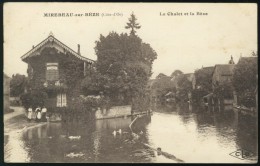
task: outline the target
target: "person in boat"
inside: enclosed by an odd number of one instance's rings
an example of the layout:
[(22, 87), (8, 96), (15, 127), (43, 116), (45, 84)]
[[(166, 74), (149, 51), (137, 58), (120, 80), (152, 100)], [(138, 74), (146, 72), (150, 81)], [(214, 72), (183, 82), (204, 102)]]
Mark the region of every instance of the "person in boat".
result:
[(32, 110), (33, 111), (31, 107), (30, 108), (29, 106), (28, 111), (27, 117), (29, 122), (31, 122), (32, 118), (32, 112), (33, 114)]
[(47, 121), (46, 116), (47, 112), (47, 108), (44, 106), (41, 111), (42, 115), (42, 118), (41, 118), (43, 122), (46, 122)]
[(41, 121), (41, 108), (39, 106), (37, 107), (35, 113), (36, 111), (36, 121), (39, 122)]

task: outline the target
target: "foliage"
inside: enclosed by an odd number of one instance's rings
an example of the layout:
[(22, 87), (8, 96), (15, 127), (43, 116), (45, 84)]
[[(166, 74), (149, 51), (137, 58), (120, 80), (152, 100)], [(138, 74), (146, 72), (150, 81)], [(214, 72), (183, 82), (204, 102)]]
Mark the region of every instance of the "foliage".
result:
[(234, 72), (233, 79), (233, 83), (236, 91), (239, 92), (243, 92), (247, 90), (252, 91), (254, 91), (256, 87), (257, 83), (257, 57), (253, 58), (243, 58), (239, 61), (235, 67)]
[(25, 75), (15, 74), (17, 75), (13, 75), (10, 82), (10, 95), (13, 97), (20, 96), (23, 92), (24, 94), (25, 89), (27, 85), (28, 80), (26, 79), (28, 79)]
[(130, 34), (133, 35), (135, 35), (136, 31), (135, 29), (139, 29), (142, 27), (139, 25), (140, 24), (136, 22), (137, 20), (136, 16), (132, 13), (130, 18), (129, 19), (129, 23), (128, 21), (127, 26), (124, 27), (127, 29), (131, 29), (131, 30)]
[(207, 92), (202, 89), (196, 89), (192, 90), (192, 101), (193, 103), (197, 103), (198, 104), (201, 100), (203, 97), (204, 96), (208, 94)]
[(105, 96), (84, 96), (80, 95), (82, 96), (77, 97), (73, 100), (71, 105), (70, 107), (76, 110), (89, 111), (94, 110), (99, 107), (102, 108), (104, 108), (110, 105), (107, 104), (109, 103), (109, 99), (104, 97)]
[(42, 107), (44, 105), (45, 101), (47, 98), (47, 93), (39, 91), (30, 91), (32, 92), (25, 93), (21, 95), (21, 100), (23, 105), (27, 110), (29, 107), (36, 108), (37, 106), (41, 106)]
[(113, 100), (118, 102), (122, 101), (128, 103), (134, 98), (145, 92), (148, 80), (151, 75), (152, 65), (157, 56), (156, 52), (151, 48), (149, 44), (143, 43), (141, 39), (137, 35), (118, 34), (114, 32), (110, 32), (108, 36), (104, 37), (102, 34), (98, 42), (97, 40), (95, 49), (97, 56), (96, 70), (97, 74), (92, 79), (96, 80), (97, 85), (91, 87), (97, 87)]
[(206, 67), (208, 68), (203, 68), (195, 71), (196, 85), (197, 88), (199, 88), (203, 89), (206, 93), (210, 93), (212, 90), (212, 73), (214, 68), (212, 67)]
[(176, 90), (176, 89), (172, 81), (171, 82), (171, 77), (169, 77), (161, 73), (155, 78), (154, 82), (151, 88), (154, 92), (155, 90), (156, 96), (159, 96), (162, 101), (164, 97), (169, 91), (175, 92)]
[(233, 97), (233, 88), (232, 84), (226, 84), (222, 85), (219, 85), (214, 88), (214, 92), (213, 92), (216, 96), (217, 97), (221, 99), (225, 98), (226, 99), (232, 99)]
[(156, 79), (160, 79), (168, 76), (163, 73), (159, 73), (156, 77)]
[(188, 94), (192, 89), (192, 84), (184, 74), (179, 74), (181, 75), (178, 75), (177, 85), (178, 87), (177, 92), (178, 90), (177, 97), (183, 101), (187, 101), (188, 99)]
[(184, 73), (180, 70), (175, 70), (171, 75), (171, 77), (175, 77), (182, 74)]
[(238, 94), (238, 102), (246, 106), (251, 107), (255, 106), (255, 96), (254, 92), (257, 86), (257, 73), (258, 75), (257, 66), (257, 57), (255, 56), (253, 57), (244, 57), (240, 59), (236, 66), (234, 70), (233, 80), (233, 84), (235, 89)]

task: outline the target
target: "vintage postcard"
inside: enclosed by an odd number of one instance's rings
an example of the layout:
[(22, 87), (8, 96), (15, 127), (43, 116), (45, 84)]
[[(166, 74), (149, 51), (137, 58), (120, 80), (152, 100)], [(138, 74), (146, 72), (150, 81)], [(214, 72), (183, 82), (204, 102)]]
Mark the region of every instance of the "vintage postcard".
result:
[(251, 3), (66, 3), (62, 2), (30, 3), (6, 2), (4, 6), (4, 95), (4, 163), (11, 163), (258, 163), (258, 73), (257, 26), (257, 4)]

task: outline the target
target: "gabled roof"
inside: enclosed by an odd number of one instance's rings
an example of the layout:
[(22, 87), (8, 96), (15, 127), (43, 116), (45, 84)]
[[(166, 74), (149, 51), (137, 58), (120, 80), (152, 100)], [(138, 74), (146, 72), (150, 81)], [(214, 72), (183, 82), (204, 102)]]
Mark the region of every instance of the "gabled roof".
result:
[(32, 53), (34, 53), (45, 45), (49, 42), (53, 42), (60, 46), (61, 47), (66, 51), (70, 53), (81, 60), (92, 63), (95, 61), (88, 58), (82, 56), (64, 44), (54, 37), (52, 33), (50, 33), (50, 35), (44, 40), (40, 43), (34, 47), (20, 58), (24, 61), (28, 58), (36, 55)]
[(257, 61), (258, 59), (257, 58), (259, 57), (255, 56), (251, 56), (249, 57), (240, 57), (239, 61), (238, 62), (238, 63), (242, 61)]
[(215, 67), (214, 66), (211, 66), (207, 67), (202, 67), (202, 68), (197, 70), (197, 72), (198, 72), (211, 76), (213, 73)]
[(215, 66), (213, 74), (217, 69), (219, 73), (224, 76), (224, 75), (229, 76), (233, 75), (233, 73), (235, 65), (233, 64), (219, 64), (215, 65)]

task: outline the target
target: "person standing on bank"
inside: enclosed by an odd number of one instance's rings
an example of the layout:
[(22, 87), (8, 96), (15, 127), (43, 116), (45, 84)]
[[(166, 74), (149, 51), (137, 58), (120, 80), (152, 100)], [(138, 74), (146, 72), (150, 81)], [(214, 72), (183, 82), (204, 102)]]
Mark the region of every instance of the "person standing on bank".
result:
[(39, 122), (40, 122), (41, 118), (41, 108), (39, 106), (37, 107), (35, 113), (36, 111), (36, 121)]
[(45, 106), (43, 107), (41, 113), (42, 111), (42, 121), (45, 122), (47, 121), (46, 116), (47, 112), (47, 108)]
[(32, 113), (32, 120), (36, 121), (36, 117), (37, 113), (35, 108), (35, 111), (33, 108)]
[(32, 109), (33, 108), (29, 107), (27, 117), (29, 122), (31, 122), (32, 118)]

